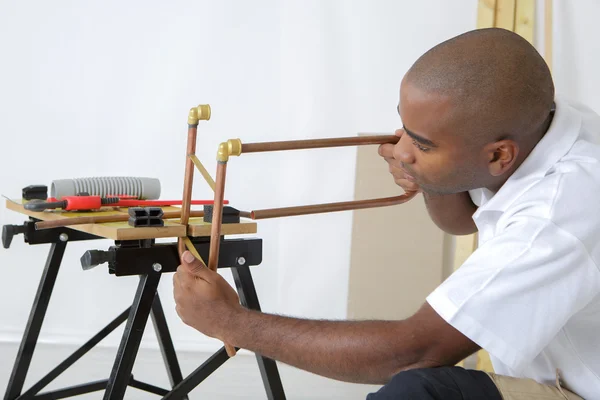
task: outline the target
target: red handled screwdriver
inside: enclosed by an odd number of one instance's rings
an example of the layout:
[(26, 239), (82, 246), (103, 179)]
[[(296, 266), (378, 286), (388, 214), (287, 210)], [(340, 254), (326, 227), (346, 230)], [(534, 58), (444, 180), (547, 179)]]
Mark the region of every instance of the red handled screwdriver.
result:
[[(61, 209), (66, 211), (81, 210), (89, 210), (98, 209), (104, 206), (123, 207), (159, 207), (181, 205), (182, 200), (145, 200), (133, 199), (127, 196), (123, 199), (119, 197), (83, 196), (64, 196), (59, 200), (52, 197), (43, 202), (31, 201), (25, 204), (24, 207), (26, 210), (39, 212), (50, 209)], [(213, 204), (214, 200), (192, 200), (191, 205), (209, 205)], [(229, 203), (226, 199), (223, 204)]]

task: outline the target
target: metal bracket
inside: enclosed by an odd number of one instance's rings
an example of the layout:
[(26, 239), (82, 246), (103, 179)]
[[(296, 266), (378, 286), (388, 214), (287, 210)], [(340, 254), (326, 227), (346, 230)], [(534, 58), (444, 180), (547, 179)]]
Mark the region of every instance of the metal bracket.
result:
[[(98, 250), (88, 250), (81, 259), (81, 263), (84, 270), (90, 269), (104, 263), (109, 263), (109, 273), (118, 276), (140, 275), (159, 271), (163, 273), (175, 272), (180, 262), (177, 243), (160, 243), (150, 247), (133, 246), (130, 242), (125, 246), (111, 246), (108, 251)], [(223, 239), (220, 247), (218, 268), (232, 268), (259, 265), (262, 261), (262, 239)], [(204, 260), (209, 260), (210, 241), (194, 241), (193, 243), (197, 250)]]

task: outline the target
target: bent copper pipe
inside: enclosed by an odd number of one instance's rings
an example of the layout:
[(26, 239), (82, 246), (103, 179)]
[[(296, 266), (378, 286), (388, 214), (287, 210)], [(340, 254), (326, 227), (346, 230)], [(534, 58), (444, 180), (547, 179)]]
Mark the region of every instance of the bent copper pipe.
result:
[(250, 218), (254, 220), (263, 219), (284, 217), (334, 212), (363, 209), (370, 208), (383, 207), (401, 204), (406, 202), (413, 198), (419, 192), (408, 192), (400, 196), (384, 198), (343, 202), (291, 207), (254, 210), (250, 212)]
[[(197, 107), (189, 110), (188, 121), (188, 126), (187, 141), (185, 165), (185, 169), (183, 190), (181, 212), (181, 224), (187, 227), (190, 210), (190, 204), (192, 193), (194, 167), (193, 160), (189, 157), (196, 153), (195, 152), (197, 135), (197, 129), (199, 120)], [(186, 244), (180, 237), (178, 240), (178, 252), (180, 257), (186, 249)]]
[[(390, 143), (395, 144), (399, 141), (399, 137), (395, 135), (367, 135), (349, 137), (269, 142), (243, 144), (240, 139), (231, 139), (220, 145), (219, 150), (222, 159), (226, 161), (231, 156), (239, 156), (246, 153), (320, 148), (382, 144)], [(389, 206), (406, 202), (415, 196), (417, 192), (409, 192), (403, 195), (394, 197), (377, 199), (343, 202), (271, 209), (255, 210), (250, 213), (250, 219), (262, 219), (332, 212)]]
[[(224, 195), (228, 155), (227, 149), (225, 144), (220, 144), (217, 156), (217, 168), (215, 180), (215, 184), (213, 210), (209, 248), (209, 253), (208, 268), (214, 271), (217, 271), (221, 239), (221, 233)], [(227, 354), (230, 358), (236, 355), (236, 348), (228, 343), (223, 343)]]
[(322, 148), (350, 146), (364, 145), (381, 144), (390, 143), (394, 144), (398, 142), (399, 137), (394, 135), (369, 135), (363, 136), (319, 139), (298, 140), (271, 142), (253, 143), (241, 144), (241, 153), (249, 153), (275, 151)]
[(213, 214), (211, 226), (210, 245), (208, 268), (214, 271), (218, 270), (217, 269), (219, 254), (223, 207), (223, 203), (225, 183), (227, 162), (218, 162), (216, 176), (213, 209)]

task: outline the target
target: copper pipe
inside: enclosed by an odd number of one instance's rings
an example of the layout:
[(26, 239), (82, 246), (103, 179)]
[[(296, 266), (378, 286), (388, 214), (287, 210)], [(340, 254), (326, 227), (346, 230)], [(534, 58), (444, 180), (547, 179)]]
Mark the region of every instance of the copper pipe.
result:
[(266, 152), (271, 151), (290, 150), (307, 149), (335, 147), (391, 143), (394, 144), (398, 142), (399, 137), (394, 135), (370, 135), (366, 136), (317, 139), (284, 141), (274, 142), (252, 143), (241, 144), (241, 153)]
[(243, 211), (239, 211), (239, 214), (240, 218), (252, 218), (251, 213), (252, 212)]
[(253, 220), (313, 214), (363, 209), (368, 208), (384, 207), (401, 204), (406, 202), (413, 198), (419, 192), (409, 192), (403, 195), (393, 197), (374, 199), (322, 204), (303, 206), (255, 210), (250, 213)]
[[(66, 218), (58, 220), (54, 220), (40, 221), (35, 223), (36, 230), (40, 230), (61, 227), (85, 224), (89, 224), (113, 222), (121, 222), (130, 220), (128, 214), (120, 214), (118, 215), (83, 217)], [(163, 219), (173, 219), (180, 218), (182, 212), (178, 211), (170, 211), (168, 212), (164, 212)], [(195, 218), (204, 216), (204, 211), (190, 211), (189, 216)]]
[(217, 270), (219, 256), (221, 229), (222, 221), (223, 203), (227, 163), (218, 161), (217, 165), (217, 169), (215, 185), (215, 194), (213, 206), (213, 213), (211, 225), (210, 249), (208, 265), (208, 268), (214, 271)]
[[(225, 161), (218, 161), (215, 182), (215, 195), (213, 205), (209, 254), (208, 268), (214, 271), (217, 270), (220, 248), (223, 207), (227, 162)], [(231, 344), (224, 343), (228, 355), (231, 357), (236, 354), (236, 348), (230, 345)]]
[[(196, 120), (195, 123), (188, 124), (188, 131), (186, 155), (184, 183), (181, 212), (181, 224), (186, 225), (188, 224), (190, 212), (190, 203), (192, 195), (192, 190), (194, 169), (194, 165), (193, 161), (190, 157), (195, 154), (197, 131), (198, 124)], [(181, 256), (186, 249), (185, 243), (180, 239), (178, 239), (178, 245), (179, 255)]]

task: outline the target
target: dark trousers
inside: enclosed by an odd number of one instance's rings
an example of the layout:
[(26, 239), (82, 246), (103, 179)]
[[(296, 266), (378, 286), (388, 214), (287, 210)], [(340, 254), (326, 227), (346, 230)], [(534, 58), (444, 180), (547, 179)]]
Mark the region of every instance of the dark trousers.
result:
[(502, 400), (500, 393), (491, 379), (485, 372), (474, 370), (469, 370), (459, 367), (440, 367), (436, 368), (429, 368), (409, 370), (397, 374), (384, 386), (376, 392), (367, 395), (367, 400), (482, 400)]

